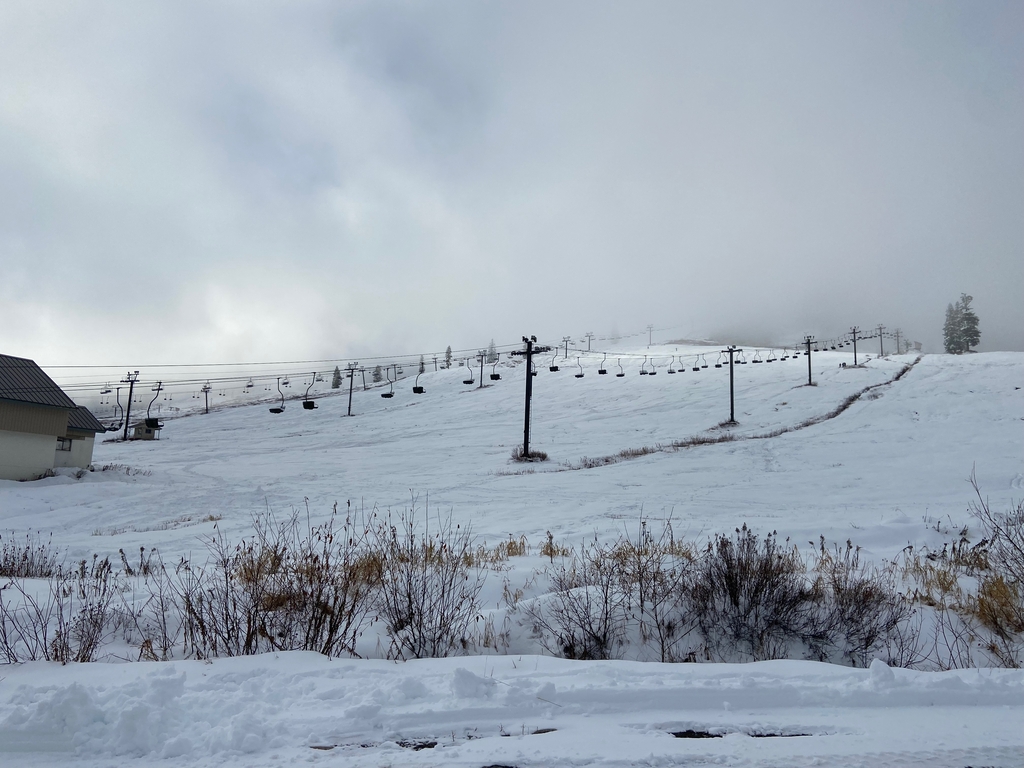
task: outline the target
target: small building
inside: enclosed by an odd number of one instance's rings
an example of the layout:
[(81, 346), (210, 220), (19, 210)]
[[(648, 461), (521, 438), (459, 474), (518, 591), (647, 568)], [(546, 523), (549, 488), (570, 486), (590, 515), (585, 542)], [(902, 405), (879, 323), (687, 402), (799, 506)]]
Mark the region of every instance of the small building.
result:
[(70, 467), (87, 468), (91, 466), (96, 434), (105, 432), (106, 429), (86, 407), (79, 406), (69, 414), (67, 430), (64, 437), (58, 437), (54, 463), (54, 467)]
[[(56, 466), (89, 466), (77, 462), (86, 456), (90, 462), (95, 433), (106, 431), (86, 409), (83, 415), (79, 408), (33, 360), (0, 354), (0, 479), (15, 480), (28, 480), (40, 477)], [(57, 453), (69, 455), (61, 457), (62, 463), (57, 463)]]
[(156, 419), (146, 418), (146, 419), (133, 425), (132, 430), (132, 439), (139, 440), (159, 440), (160, 431), (163, 425)]

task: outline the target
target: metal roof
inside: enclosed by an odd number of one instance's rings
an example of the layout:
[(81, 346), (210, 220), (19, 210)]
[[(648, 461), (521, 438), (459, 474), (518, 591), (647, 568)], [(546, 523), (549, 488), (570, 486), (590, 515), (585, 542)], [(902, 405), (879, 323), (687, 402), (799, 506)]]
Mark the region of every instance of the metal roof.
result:
[(0, 354), (0, 399), (22, 403), (71, 409), (77, 409), (76, 405), (46, 373), (32, 360)]
[(98, 432), (105, 432), (106, 428), (98, 421), (88, 408), (84, 406), (79, 406), (69, 414), (67, 429), (73, 429), (81, 431)]

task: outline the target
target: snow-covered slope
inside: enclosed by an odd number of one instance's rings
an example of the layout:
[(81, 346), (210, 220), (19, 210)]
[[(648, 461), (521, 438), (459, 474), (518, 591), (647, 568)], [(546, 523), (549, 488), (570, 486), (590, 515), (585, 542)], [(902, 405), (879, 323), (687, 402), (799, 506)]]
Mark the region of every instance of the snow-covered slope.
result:
[[(760, 531), (775, 529), (796, 541), (852, 538), (875, 554), (888, 556), (928, 535), (928, 526), (966, 523), (972, 467), (996, 508), (1007, 505), (1024, 479), (1024, 389), (1024, 355), (993, 353), (967, 357), (925, 356), (901, 381), (869, 391), (837, 418), (770, 439), (743, 440), (659, 453), (596, 469), (570, 470), (565, 464), (708, 433), (729, 416), (728, 368), (639, 377), (635, 364), (625, 378), (596, 375), (596, 360), (578, 380), (569, 366), (550, 374), (543, 360), (534, 387), (532, 445), (549, 453), (549, 462), (526, 466), (509, 461), (512, 448), (522, 441), (524, 388), (523, 367), (498, 367), (504, 378), (481, 389), (462, 384), (465, 368), (422, 375), (425, 395), (413, 395), (410, 384), (389, 400), (378, 397), (383, 388), (355, 393), (352, 418), (346, 418), (347, 392), (320, 399), (312, 412), (292, 401), (281, 415), (270, 415), (266, 406), (247, 406), (167, 421), (160, 442), (102, 443), (96, 447), (95, 465), (122, 464), (146, 473), (94, 472), (79, 480), (64, 476), (27, 484), (0, 482), (0, 524), (8, 530), (46, 529), (76, 556), (157, 546), (168, 556), (195, 548), (196, 536), (213, 528), (201, 519), (220, 516), (219, 529), (236, 534), (248, 529), (251, 514), (269, 505), (280, 512), (309, 505), (313, 520), (327, 516), (334, 502), (400, 508), (412, 506), (451, 509), (457, 521), (471, 523), (482, 538), (493, 541), (522, 533), (537, 544), (547, 530), (568, 539), (621, 529), (622, 520), (672, 515), (678, 529), (697, 534), (731, 529), (745, 522)], [(913, 357), (871, 360), (864, 368), (838, 367), (852, 356), (830, 351), (815, 355), (815, 387), (807, 387), (805, 358), (736, 368), (737, 437), (757, 435), (827, 413), (851, 394), (893, 378)]]
[[(536, 548), (548, 530), (568, 543), (636, 525), (639, 515), (673, 518), (676, 531), (698, 538), (746, 524), (800, 542), (851, 539), (877, 558), (892, 556), (908, 543), (940, 543), (948, 531), (969, 523), (972, 467), (993, 508), (1005, 508), (1024, 492), (1024, 355), (925, 356), (897, 381), (891, 380), (916, 358), (873, 359), (863, 367), (840, 367), (851, 355), (829, 351), (815, 356), (814, 388), (806, 385), (806, 358), (736, 368), (736, 427), (718, 427), (730, 414), (727, 369), (705, 369), (641, 377), (634, 362), (623, 377), (597, 375), (597, 358), (584, 359), (585, 377), (576, 379), (571, 364), (552, 374), (542, 358), (535, 380), (533, 446), (550, 454), (549, 462), (522, 466), (508, 457), (522, 438), (524, 366), (501, 363), (502, 379), (481, 389), (463, 384), (465, 368), (422, 375), (423, 396), (405, 382), (389, 400), (378, 389), (355, 393), (352, 418), (346, 417), (347, 391), (321, 398), (312, 412), (293, 402), (278, 416), (261, 404), (168, 420), (160, 442), (100, 443), (95, 464), (131, 467), (25, 483), (0, 482), (0, 527), (6, 532), (42, 531), (74, 557), (158, 547), (166, 560), (198, 549), (215, 524), (230, 538), (248, 533), (251, 516), (268, 506), (281, 512), (308, 507), (313, 523), (326, 518), (333, 504), (446, 510), (488, 542), (524, 534)], [(1002, 670), (931, 673), (887, 669), (854, 670), (804, 662), (770, 662), (746, 665), (668, 665), (627, 662), (572, 662), (535, 656), (466, 657), (395, 664), (377, 660), (330, 660), (305, 653), (167, 664), (27, 665), (0, 669), (0, 765), (84, 764), (241, 765), (508, 765), (520, 766), (725, 764), (730, 765), (1024, 765), (1024, 672)], [(587, 470), (580, 461), (659, 444), (667, 449)], [(763, 435), (822, 417), (859, 391), (865, 393), (838, 416), (773, 437)], [(672, 441), (728, 433), (736, 440), (672, 450)], [(691, 730), (726, 734), (716, 739), (674, 739), (669, 733)], [(676, 349), (655, 350), (662, 362)]]

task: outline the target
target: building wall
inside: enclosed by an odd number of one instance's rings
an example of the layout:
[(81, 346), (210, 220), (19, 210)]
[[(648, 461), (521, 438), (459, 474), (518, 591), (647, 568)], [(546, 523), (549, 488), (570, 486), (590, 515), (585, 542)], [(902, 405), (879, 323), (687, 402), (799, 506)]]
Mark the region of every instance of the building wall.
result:
[(4, 401), (0, 403), (0, 430), (41, 435), (58, 436), (64, 435), (67, 429), (69, 410), (65, 409)]
[(13, 480), (30, 480), (38, 477), (48, 470), (53, 468), (57, 436), (0, 430), (0, 479)]
[(54, 468), (67, 467), (88, 468), (92, 462), (95, 439), (95, 435), (91, 434), (76, 433), (69, 430), (67, 438), (71, 440), (71, 451), (55, 450)]

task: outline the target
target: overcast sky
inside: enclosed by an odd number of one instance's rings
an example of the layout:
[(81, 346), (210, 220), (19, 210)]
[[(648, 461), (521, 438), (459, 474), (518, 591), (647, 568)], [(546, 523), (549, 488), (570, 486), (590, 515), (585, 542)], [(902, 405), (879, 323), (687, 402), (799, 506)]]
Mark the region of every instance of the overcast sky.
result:
[(940, 352), (945, 306), (967, 291), (981, 319), (982, 349), (1024, 349), (1024, 2), (864, 2), (290, 2), (47, 3), (7, 0), (0, 5), (0, 352), (31, 357), (45, 364), (271, 360), (406, 353), (566, 335), (630, 333), (653, 323), (662, 339), (696, 336), (760, 344), (884, 323)]

